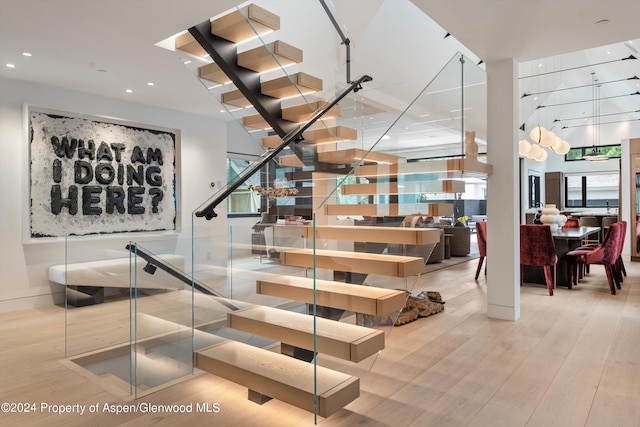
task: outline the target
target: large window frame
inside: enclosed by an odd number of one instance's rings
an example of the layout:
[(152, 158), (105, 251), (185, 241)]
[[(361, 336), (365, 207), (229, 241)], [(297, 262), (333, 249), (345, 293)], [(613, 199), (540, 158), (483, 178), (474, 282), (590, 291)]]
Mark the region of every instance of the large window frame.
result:
[[(620, 175), (618, 171), (610, 171), (608, 172), (580, 173), (570, 174), (565, 174), (565, 206), (568, 208), (619, 208), (619, 197)], [(593, 185), (596, 183), (605, 181), (612, 180), (612, 185), (610, 185), (610, 193), (611, 197), (596, 197), (602, 195), (603, 191), (602, 189), (608, 187), (605, 185)], [(575, 188), (579, 188), (580, 198), (570, 198), (576, 194)], [(574, 185), (570, 187), (570, 181), (575, 181), (579, 178), (579, 185)], [(613, 183), (617, 179), (617, 184)]]
[[(264, 198), (248, 188), (251, 184), (265, 186), (267, 180), (263, 177), (263, 173), (259, 170), (229, 196), (226, 201), (227, 205), (227, 217), (259, 217), (266, 208)], [(228, 152), (226, 162), (227, 177), (227, 182), (231, 182), (235, 178), (255, 161), (259, 157), (250, 155), (235, 153), (230, 155)], [(237, 210), (237, 205), (244, 205), (237, 199), (246, 199), (247, 207), (253, 206), (255, 210)], [(249, 199), (254, 200), (251, 204)]]
[[(583, 157), (590, 154), (593, 152), (594, 148), (593, 146), (585, 146), (581, 147), (576, 147), (571, 149), (565, 156), (565, 161), (569, 162), (578, 161), (583, 161), (588, 160)], [(609, 159), (614, 159), (621, 158), (621, 144), (613, 144), (611, 145), (598, 146), (597, 149)]]

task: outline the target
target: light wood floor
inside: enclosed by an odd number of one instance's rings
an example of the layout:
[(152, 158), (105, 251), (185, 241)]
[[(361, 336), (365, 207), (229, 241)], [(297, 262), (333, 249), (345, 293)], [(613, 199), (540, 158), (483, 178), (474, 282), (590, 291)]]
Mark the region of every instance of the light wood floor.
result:
[[(477, 260), (422, 276), (414, 292), (422, 290), (439, 290), (446, 301), (445, 311), (394, 329), (387, 340), (386, 349), (378, 356), (369, 375), (361, 380), (361, 397), (328, 419), (317, 419), (320, 424), (330, 426), (564, 426), (639, 426), (640, 422), (640, 265), (627, 262), (628, 277), (618, 295), (609, 295), (602, 267), (594, 265), (590, 277), (573, 290), (558, 289), (553, 297), (548, 297), (543, 286), (522, 288), (520, 321), (513, 322), (488, 319), (486, 315), (486, 284), (484, 278), (477, 282), (472, 279)], [(278, 401), (272, 401), (260, 406), (246, 400), (246, 389), (208, 374), (200, 375), (135, 401), (125, 401), (115, 387), (108, 387), (89, 373), (64, 360), (64, 310), (57, 306), (0, 315), (0, 402), (36, 403), (38, 412), (26, 414), (0, 413), (0, 426), (173, 426), (177, 425), (254, 426), (313, 426), (313, 415)], [(113, 414), (104, 411), (103, 404), (130, 404), (140, 402), (162, 405), (169, 404), (193, 405), (193, 413), (175, 414), (158, 412)], [(40, 403), (72, 405), (100, 404), (98, 413), (56, 415), (40, 411)], [(219, 404), (220, 413), (196, 413), (196, 403)]]

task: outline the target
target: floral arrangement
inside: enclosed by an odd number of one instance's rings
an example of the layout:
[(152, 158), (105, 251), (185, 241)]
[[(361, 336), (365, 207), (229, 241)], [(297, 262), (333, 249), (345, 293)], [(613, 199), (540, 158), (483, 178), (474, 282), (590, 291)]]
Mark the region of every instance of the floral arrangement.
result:
[(264, 187), (257, 185), (250, 185), (250, 189), (258, 193), (263, 196), (266, 196), (270, 201), (277, 198), (288, 197), (297, 194), (298, 192), (297, 188), (285, 187), (280, 187), (276, 186), (277, 182), (274, 181), (274, 187)]
[(465, 216), (458, 217), (457, 220), (458, 221), (463, 222), (461, 223), (466, 223), (468, 220), (469, 219), (467, 215), (463, 215)]

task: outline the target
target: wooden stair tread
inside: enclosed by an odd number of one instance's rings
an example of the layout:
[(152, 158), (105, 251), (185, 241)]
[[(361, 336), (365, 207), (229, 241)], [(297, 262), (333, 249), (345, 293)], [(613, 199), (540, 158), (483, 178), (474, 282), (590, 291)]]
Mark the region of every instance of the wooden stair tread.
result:
[(278, 40), (267, 44), (259, 46), (253, 49), (239, 53), (238, 56), (237, 64), (242, 67), (259, 73), (293, 64), (302, 62), (303, 58), (303, 54), (302, 50)]
[(239, 43), (248, 40), (266, 32), (280, 29), (280, 17), (254, 4), (250, 4), (238, 10), (238, 9), (211, 22), (211, 33), (232, 42)]
[(400, 194), (440, 193), (465, 193), (465, 182), (460, 180), (454, 180), (448, 179), (446, 180), (420, 181), (399, 181), (356, 184), (343, 184), (341, 190), (343, 195), (364, 195), (387, 194), (391, 195)]
[(308, 363), (280, 354), (234, 341), (226, 341), (219, 344), (194, 353), (195, 367), (231, 381), (263, 394), (313, 413), (314, 409), (314, 385), (318, 399), (317, 414), (323, 417), (329, 416), (359, 397), (359, 378), (318, 366), (314, 374), (314, 364)]
[(261, 83), (261, 93), (265, 95), (280, 99), (321, 91), (322, 91), (322, 80), (304, 73), (300, 72), (297, 73), (267, 81)]
[(438, 173), (444, 178), (475, 177), (485, 178), (492, 174), (492, 166), (488, 164), (476, 161), (464, 159), (444, 159), (421, 162), (417, 162), (393, 164), (387, 165), (383, 164), (373, 165), (365, 165), (357, 167), (354, 174), (359, 177), (368, 177), (395, 176), (407, 174), (415, 174)]
[[(243, 126), (252, 128), (265, 130), (271, 128), (267, 121), (259, 114), (251, 114), (253, 115), (242, 116), (242, 122)], [(278, 141), (281, 141), (281, 138), (277, 135), (273, 135), (278, 138)]]
[(277, 161), (278, 161), (279, 166), (284, 167), (293, 167), (300, 168), (304, 167), (304, 163), (300, 160), (298, 156), (294, 154), (290, 154), (292, 155), (284, 155), (279, 157)]
[(198, 77), (202, 79), (210, 81), (215, 83), (224, 84), (231, 82), (231, 80), (220, 68), (217, 63), (212, 63), (205, 65), (198, 68)]
[[(440, 230), (435, 228), (431, 229), (427, 228), (393, 227), (371, 226), (317, 225), (315, 228), (315, 233), (316, 239), (325, 240), (331, 240), (354, 241), (376, 243), (407, 244), (415, 245), (434, 244), (440, 242)], [(305, 226), (303, 237), (307, 239), (313, 239), (314, 230), (313, 226)]]
[(236, 89), (231, 91), (222, 93), (221, 96), (221, 100), (223, 104), (231, 105), (240, 108), (248, 108), (252, 105), (247, 98), (243, 95), (241, 91)]
[[(407, 277), (421, 274), (424, 269), (424, 260), (419, 257), (410, 257), (382, 254), (325, 250), (315, 250), (315, 267), (338, 271), (355, 272), (366, 274), (373, 274), (392, 277)], [(287, 265), (312, 268), (314, 264), (314, 249), (294, 249), (281, 252), (281, 263)]]
[[(263, 82), (261, 84), (261, 93), (275, 98), (286, 98), (314, 92), (322, 90), (322, 81), (312, 76), (302, 73), (296, 73), (290, 75)], [(236, 89), (222, 94), (221, 98), (223, 103), (241, 108), (246, 108), (252, 105), (240, 91)]]
[(175, 38), (174, 43), (175, 49), (178, 50), (189, 53), (198, 57), (203, 57), (209, 55), (206, 51), (195, 39), (189, 32), (185, 32)]
[(379, 152), (369, 152), (368, 150), (356, 148), (352, 148), (342, 150), (330, 151), (318, 153), (318, 159), (322, 162), (336, 164), (353, 164), (359, 162), (363, 157), (365, 163), (374, 162), (380, 164), (396, 164), (406, 162), (406, 159), (402, 157)]
[[(286, 107), (282, 109), (282, 118), (285, 120), (297, 123), (301, 123), (306, 122), (313, 113), (326, 105), (326, 102), (322, 101), (315, 101), (313, 102)], [(332, 107), (323, 115), (321, 119), (332, 118), (336, 118), (341, 116), (341, 107), (337, 104)]]
[[(343, 126), (326, 127), (322, 126), (320, 127), (303, 132), (303, 138), (308, 142), (316, 143), (317, 144), (356, 140), (357, 138), (357, 130)], [(326, 153), (318, 153), (322, 155)]]
[(327, 215), (366, 216), (396, 216), (416, 214), (422, 214), (432, 216), (453, 216), (453, 203), (408, 203), (406, 204), (331, 204), (325, 205), (325, 211)]
[[(309, 350), (314, 350), (314, 316), (265, 306), (255, 306), (227, 313), (227, 325), (231, 328)], [(384, 335), (383, 331), (318, 317), (315, 317), (316, 337), (316, 349), (320, 353), (355, 362), (359, 362), (384, 349)]]
[[(315, 302), (319, 305), (377, 316), (384, 316), (404, 308), (406, 301), (406, 293), (402, 291), (333, 281), (315, 279)], [(257, 280), (256, 285), (258, 294), (274, 296), (310, 304), (314, 304), (314, 279), (282, 275), (263, 280)]]

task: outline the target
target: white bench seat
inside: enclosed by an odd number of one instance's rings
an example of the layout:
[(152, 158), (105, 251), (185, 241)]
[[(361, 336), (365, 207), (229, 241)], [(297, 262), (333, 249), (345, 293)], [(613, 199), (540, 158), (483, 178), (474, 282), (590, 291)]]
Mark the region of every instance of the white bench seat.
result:
[[(109, 287), (129, 287), (134, 285), (130, 278), (130, 269), (134, 260), (127, 257), (122, 258), (55, 265), (49, 267), (48, 274), (49, 280), (54, 283), (70, 286)], [(153, 275), (143, 271), (146, 261), (139, 257), (135, 260), (136, 270), (135, 286), (139, 288), (164, 289), (169, 288), (180, 288), (183, 283), (158, 268)], [(164, 254), (157, 257), (179, 269), (184, 271), (184, 257), (179, 255)]]

